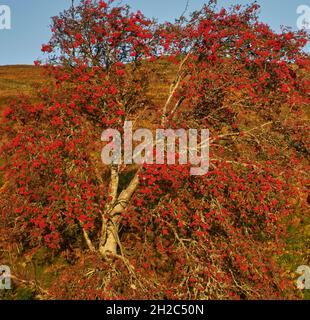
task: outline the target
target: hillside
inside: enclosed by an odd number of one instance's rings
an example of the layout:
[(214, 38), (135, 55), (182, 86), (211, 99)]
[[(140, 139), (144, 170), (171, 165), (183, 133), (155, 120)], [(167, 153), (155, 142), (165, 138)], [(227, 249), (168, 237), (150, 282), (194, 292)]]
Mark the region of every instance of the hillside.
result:
[(13, 98), (21, 94), (30, 94), (35, 90), (34, 85), (39, 83), (43, 83), (42, 75), (40, 70), (34, 66), (20, 65), (14, 66), (0, 66), (0, 103), (7, 103)]

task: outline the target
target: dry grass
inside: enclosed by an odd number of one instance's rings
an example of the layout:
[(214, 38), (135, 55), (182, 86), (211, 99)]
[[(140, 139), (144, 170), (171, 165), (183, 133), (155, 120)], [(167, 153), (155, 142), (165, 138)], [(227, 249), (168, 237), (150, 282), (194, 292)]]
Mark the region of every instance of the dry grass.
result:
[(42, 83), (46, 80), (42, 75), (42, 69), (32, 66), (24, 65), (17, 65), (15, 66), (0, 66), (0, 109), (4, 105), (8, 103), (14, 98), (22, 94), (30, 95), (34, 92), (36, 84)]

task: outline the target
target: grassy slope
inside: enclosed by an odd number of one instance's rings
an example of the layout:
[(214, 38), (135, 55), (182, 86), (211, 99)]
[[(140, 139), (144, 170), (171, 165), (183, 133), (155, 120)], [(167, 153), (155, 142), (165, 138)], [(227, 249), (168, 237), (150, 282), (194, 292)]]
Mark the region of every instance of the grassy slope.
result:
[[(295, 217), (288, 223), (289, 237), (287, 241), (287, 249), (285, 254), (279, 258), (287, 273), (289, 273), (292, 279), (297, 279), (295, 271), (299, 265), (310, 265), (310, 216), (305, 212), (297, 212)], [(42, 76), (40, 69), (30, 66), (8, 66), (0, 67), (0, 111), (15, 97), (21, 94), (31, 95), (35, 89), (34, 85), (37, 83), (44, 83), (45, 79)], [(152, 78), (152, 89), (149, 94), (153, 97), (155, 103), (160, 103), (167, 96), (168, 88), (165, 80), (171, 76), (171, 69), (167, 68), (166, 62), (158, 67), (158, 71), (161, 75), (162, 79), (162, 83), (154, 83)], [(37, 270), (36, 274), (39, 278), (40, 282), (46, 284), (53, 280), (43, 274), (47, 274), (47, 270)], [(16, 299), (31, 298), (31, 291), (29, 292), (23, 288), (15, 297)], [(305, 298), (310, 300), (310, 293), (309, 290), (305, 292)], [(53, 268), (58, 269), (57, 262)], [(28, 264), (24, 260), (21, 264)], [(0, 188), (1, 186), (1, 176), (0, 178)], [(0, 241), (1, 244), (1, 236)]]
[(40, 70), (32, 66), (16, 65), (18, 66), (8, 66), (0, 67), (0, 108), (3, 103), (7, 103), (13, 98), (20, 94), (30, 94), (34, 90), (33, 85), (36, 83), (42, 83), (43, 81)]

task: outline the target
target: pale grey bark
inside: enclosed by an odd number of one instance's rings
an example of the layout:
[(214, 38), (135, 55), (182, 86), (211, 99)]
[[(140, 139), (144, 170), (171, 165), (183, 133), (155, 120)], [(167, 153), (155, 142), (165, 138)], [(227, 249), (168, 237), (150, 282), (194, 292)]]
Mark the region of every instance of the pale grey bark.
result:
[(100, 242), (99, 247), (99, 251), (102, 256), (105, 256), (109, 254), (116, 255), (119, 241), (118, 235), (119, 231), (119, 224), (121, 217), (122, 213), (125, 212), (132, 197), (138, 186), (139, 182), (139, 172), (137, 172), (126, 189), (124, 189), (118, 196), (117, 193), (119, 182), (119, 172), (114, 166), (111, 170), (110, 195), (111, 201), (107, 207), (102, 217), (102, 228)]

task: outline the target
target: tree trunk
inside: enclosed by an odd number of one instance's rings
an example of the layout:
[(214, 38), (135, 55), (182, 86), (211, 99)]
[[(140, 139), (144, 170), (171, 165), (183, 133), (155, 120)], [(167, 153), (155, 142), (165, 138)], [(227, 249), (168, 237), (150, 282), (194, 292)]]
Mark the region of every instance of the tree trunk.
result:
[(99, 250), (100, 254), (105, 257), (106, 256), (110, 254), (113, 255), (117, 255), (118, 242), (117, 240), (118, 232), (117, 227), (111, 224), (106, 227), (106, 233), (104, 237), (104, 242), (102, 241), (100, 245)]
[(105, 257), (110, 254), (112, 255), (116, 255), (119, 242), (118, 236), (119, 228), (119, 221), (123, 212), (125, 212), (127, 208), (131, 198), (138, 186), (139, 182), (139, 170), (131, 181), (127, 188), (122, 191), (118, 197), (117, 193), (119, 178), (118, 173), (115, 168), (112, 167), (111, 172), (110, 192), (111, 202), (107, 207), (105, 213), (102, 217), (102, 226), (100, 242), (99, 247), (99, 251), (101, 255)]

